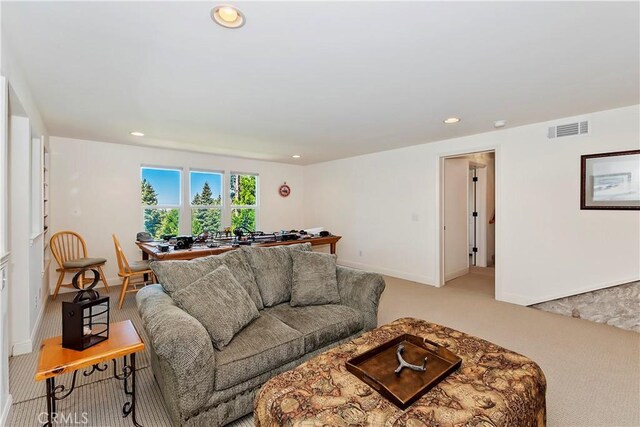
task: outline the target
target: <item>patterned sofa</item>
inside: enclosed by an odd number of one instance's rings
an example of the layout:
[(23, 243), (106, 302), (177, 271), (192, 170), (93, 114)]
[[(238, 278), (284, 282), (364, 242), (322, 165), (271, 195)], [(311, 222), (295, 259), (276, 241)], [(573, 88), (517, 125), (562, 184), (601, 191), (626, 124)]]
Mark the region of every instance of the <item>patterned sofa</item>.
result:
[[(297, 366), (302, 362), (377, 326), (378, 303), (385, 286), (383, 278), (378, 274), (337, 266), (336, 270), (340, 304), (293, 307), (287, 302), (260, 310), (260, 316), (243, 329), (220, 351), (213, 346), (210, 335), (200, 322), (178, 307), (162, 285), (150, 285), (140, 290), (136, 298), (139, 312), (149, 339), (146, 344), (151, 354), (152, 368), (174, 425), (195, 426), (210, 426), (223, 425), (252, 412), (254, 397), (261, 386), (273, 376)], [(247, 248), (226, 253), (234, 253), (230, 268), (252, 271), (255, 275), (270, 274), (269, 270), (252, 270)], [(180, 263), (204, 263), (205, 259), (190, 261), (172, 261), (178, 270), (183, 267)], [(305, 245), (292, 245), (289, 250), (311, 250)], [(164, 260), (163, 269), (168, 266)]]

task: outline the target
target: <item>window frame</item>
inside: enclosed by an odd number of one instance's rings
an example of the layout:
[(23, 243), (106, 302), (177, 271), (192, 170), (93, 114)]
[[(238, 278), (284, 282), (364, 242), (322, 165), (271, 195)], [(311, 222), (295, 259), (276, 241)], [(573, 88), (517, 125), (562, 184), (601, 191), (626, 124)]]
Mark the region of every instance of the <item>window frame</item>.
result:
[(171, 209), (178, 209), (179, 216), (178, 219), (178, 226), (179, 234), (183, 234), (183, 220), (184, 216), (183, 203), (183, 195), (184, 191), (183, 186), (183, 173), (184, 171), (182, 167), (174, 166), (164, 166), (141, 164), (139, 170), (140, 175), (139, 180), (141, 185), (143, 178), (143, 169), (152, 169), (161, 170), (178, 171), (179, 187), (178, 185), (179, 190), (178, 205), (167, 204), (147, 205), (143, 205), (141, 202), (141, 220), (142, 228), (146, 233), (145, 220), (145, 210), (150, 209), (164, 210)]
[(253, 173), (234, 171), (233, 170), (228, 172), (229, 177), (228, 182), (230, 186), (231, 182), (231, 175), (237, 175), (252, 176), (256, 177), (255, 201), (255, 205), (237, 205), (233, 204), (230, 195), (230, 188), (227, 189), (229, 193), (228, 196), (228, 223), (230, 227), (231, 225), (232, 211), (235, 209), (253, 209), (255, 212), (255, 231), (260, 231), (260, 213), (259, 209), (260, 203), (260, 177), (259, 173)]
[[(177, 209), (179, 213), (179, 235), (192, 235), (192, 209), (219, 209), (221, 213), (221, 228), (232, 227), (232, 210), (237, 209), (253, 209), (255, 213), (255, 229), (260, 231), (260, 174), (255, 172), (243, 172), (232, 170), (211, 169), (196, 167), (171, 166), (154, 164), (139, 164), (139, 179), (141, 185), (143, 169), (154, 169), (174, 171), (179, 171), (179, 204), (141, 205), (141, 230), (146, 230), (144, 220), (145, 209)], [(221, 205), (191, 205), (191, 172), (217, 174), (221, 175)], [(230, 191), (231, 175), (256, 176), (255, 205), (234, 205), (230, 197)]]
[[(188, 220), (186, 226), (189, 230), (188, 235), (192, 235), (193, 231), (192, 229), (193, 213), (193, 209), (217, 209), (220, 211), (221, 219), (220, 218), (221, 227), (224, 228), (226, 223), (225, 220), (225, 193), (226, 195), (225, 187), (227, 180), (225, 171), (219, 170), (210, 170), (203, 168), (188, 168), (187, 172), (188, 174), (187, 191), (185, 192), (187, 200)], [(221, 205), (191, 205), (191, 188), (192, 190), (191, 176), (191, 172), (200, 173), (216, 174), (221, 176)]]

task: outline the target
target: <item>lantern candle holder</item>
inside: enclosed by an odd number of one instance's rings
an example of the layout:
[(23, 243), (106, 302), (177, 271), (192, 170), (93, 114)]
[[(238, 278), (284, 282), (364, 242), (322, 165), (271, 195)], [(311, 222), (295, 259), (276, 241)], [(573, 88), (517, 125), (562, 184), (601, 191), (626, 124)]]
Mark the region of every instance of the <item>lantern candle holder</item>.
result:
[[(73, 302), (62, 302), (62, 346), (66, 348), (81, 351), (107, 339), (109, 335), (109, 297), (100, 297), (99, 292), (93, 289), (99, 281), (99, 272), (94, 269), (83, 269), (73, 277), (72, 284), (78, 291)], [(78, 280), (88, 271), (93, 272), (94, 278), (92, 283), (86, 287), (79, 285)]]

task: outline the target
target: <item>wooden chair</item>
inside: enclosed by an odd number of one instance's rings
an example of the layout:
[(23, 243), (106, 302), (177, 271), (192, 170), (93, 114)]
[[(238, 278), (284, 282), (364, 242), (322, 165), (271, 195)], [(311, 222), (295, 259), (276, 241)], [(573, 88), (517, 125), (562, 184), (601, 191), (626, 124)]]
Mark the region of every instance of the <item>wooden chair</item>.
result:
[[(145, 260), (129, 263), (126, 258), (119, 242), (115, 234), (112, 235), (114, 243), (119, 270), (118, 274), (123, 280), (120, 294), (118, 307), (121, 308), (123, 304), (124, 299), (127, 292), (137, 292), (137, 285), (142, 284), (146, 285), (147, 283), (145, 276), (149, 275), (153, 283), (156, 283), (154, 272), (149, 267), (149, 261)], [(141, 282), (133, 282), (131, 279), (135, 276), (141, 276)], [(135, 289), (127, 290), (127, 289), (129, 285), (134, 285)]]
[[(87, 254), (86, 244), (84, 240), (79, 234), (72, 231), (62, 231), (54, 234), (51, 238), (50, 243), (51, 251), (59, 267), (55, 270), (60, 272), (54, 293), (53, 300), (57, 297), (60, 287), (72, 287), (72, 283), (63, 284), (65, 274), (70, 273), (75, 273), (83, 269), (90, 268), (98, 270), (100, 278), (108, 293), (109, 289), (102, 267), (106, 263), (106, 259), (102, 258), (90, 258)], [(84, 273), (81, 279), (80, 287), (82, 288), (84, 284)]]

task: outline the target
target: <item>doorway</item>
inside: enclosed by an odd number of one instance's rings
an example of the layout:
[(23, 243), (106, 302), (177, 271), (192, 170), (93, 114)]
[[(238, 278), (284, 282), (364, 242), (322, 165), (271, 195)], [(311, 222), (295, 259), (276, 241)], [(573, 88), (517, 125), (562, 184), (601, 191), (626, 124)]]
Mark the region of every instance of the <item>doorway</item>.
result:
[(495, 298), (495, 273), (496, 253), (495, 249), (496, 167), (495, 150), (461, 154), (441, 158), (441, 285), (460, 287)]

